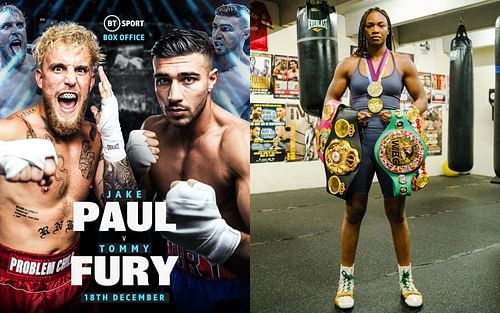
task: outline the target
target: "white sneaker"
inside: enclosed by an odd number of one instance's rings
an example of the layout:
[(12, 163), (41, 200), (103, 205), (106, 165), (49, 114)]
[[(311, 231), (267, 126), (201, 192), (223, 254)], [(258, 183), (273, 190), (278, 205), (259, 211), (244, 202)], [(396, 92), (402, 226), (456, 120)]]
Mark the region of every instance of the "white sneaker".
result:
[(404, 269), (400, 270), (400, 288), (401, 294), (404, 299), (405, 303), (410, 307), (420, 307), (423, 303), (423, 299), (422, 295), (415, 286), (412, 277), (411, 272), (411, 268), (405, 266)]
[(341, 267), (341, 275), (337, 292), (335, 298), (335, 305), (342, 309), (351, 309), (354, 304), (353, 292), (354, 288), (354, 278), (352, 274), (352, 270), (348, 272)]

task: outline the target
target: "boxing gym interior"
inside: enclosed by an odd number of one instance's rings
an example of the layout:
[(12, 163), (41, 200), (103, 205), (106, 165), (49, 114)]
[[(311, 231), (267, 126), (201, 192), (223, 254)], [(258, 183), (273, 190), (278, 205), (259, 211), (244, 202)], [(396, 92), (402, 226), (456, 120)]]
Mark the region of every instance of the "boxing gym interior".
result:
[[(411, 236), (411, 262), (414, 281), (423, 296), (423, 306), (411, 309), (402, 302), (398, 285), (398, 269), (391, 231), (384, 210), (384, 200), (377, 179), (372, 182), (367, 208), (361, 227), (355, 262), (355, 305), (348, 312), (500, 312), (500, 227), (500, 111), (495, 93), (500, 87), (500, 1), (465, 0), (461, 1), (363, 1), (328, 0), (326, 13), (318, 13), (317, 6), (310, 15), (304, 1), (292, 0), (252, 0), (252, 16), (266, 21), (266, 41), (256, 50), (251, 50), (261, 74), (269, 65), (277, 71), (267, 81), (258, 74), (251, 74), (251, 104), (257, 115), (283, 107), (286, 111), (286, 120), (273, 124), (260, 121), (251, 112), (250, 125), (263, 139), (273, 126), (278, 137), (278, 127), (283, 126), (286, 132), (282, 137), (283, 148), (266, 151), (260, 146), (251, 147), (251, 240), (251, 298), (252, 312), (266, 313), (277, 312), (345, 312), (333, 305), (339, 279), (340, 249), (340, 231), (346, 202), (328, 191), (325, 167), (315, 150), (318, 132), (311, 133), (319, 124), (323, 101), (314, 102), (314, 92), (325, 93), (336, 65), (354, 52), (358, 44), (359, 21), (369, 7), (380, 7), (390, 15), (396, 52), (406, 54), (413, 60), (428, 98), (428, 108), (416, 125), (426, 144), (426, 157), (419, 170), (427, 175), (428, 183), (419, 190), (406, 195), (406, 214)], [(307, 18), (315, 14), (324, 14), (331, 28), (320, 38), (308, 30), (322, 25), (307, 22)], [(291, 59), (299, 62), (300, 74), (297, 88), (295, 79), (280, 77), (279, 68), (282, 61), (292, 71)], [(400, 108), (410, 105), (411, 99), (403, 91)], [(350, 96), (348, 90), (342, 98), (342, 103), (349, 104)], [(310, 5), (321, 6), (321, 1), (311, 1)], [(465, 37), (466, 44), (461, 46), (459, 41)]]

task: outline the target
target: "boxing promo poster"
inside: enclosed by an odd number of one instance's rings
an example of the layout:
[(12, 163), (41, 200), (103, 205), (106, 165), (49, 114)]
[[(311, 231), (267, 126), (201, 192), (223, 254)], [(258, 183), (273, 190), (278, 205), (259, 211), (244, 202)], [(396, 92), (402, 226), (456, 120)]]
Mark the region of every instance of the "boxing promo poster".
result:
[(442, 115), (442, 111), (443, 104), (431, 103), (428, 107), (427, 111), (422, 114), (421, 119), (423, 133), (426, 141), (429, 155), (442, 155)]
[[(447, 103), (449, 89), (448, 88), (448, 75), (423, 72), (419, 72), (419, 77), (423, 83), (427, 98), (429, 103), (427, 111), (423, 113), (420, 119), (420, 125), (423, 136), (427, 143), (429, 155), (442, 155), (442, 112), (443, 104)], [(405, 90), (401, 97), (401, 106), (404, 110), (408, 109), (411, 104), (411, 98)], [(419, 126), (414, 123), (413, 127), (417, 128)]]
[(279, 55), (274, 55), (274, 65), (272, 73), (273, 77), (273, 82), (274, 98), (282, 98), (299, 99), (300, 90), (299, 85), (299, 74), (298, 57)]
[(303, 110), (299, 104), (291, 104), (287, 104), (286, 123), (286, 127), (289, 131), (289, 139), (287, 142), (287, 161), (309, 161), (316, 160), (320, 157), (317, 152), (318, 150), (316, 146), (316, 135), (319, 125), (319, 118), (308, 114)]
[(253, 103), (250, 116), (250, 159), (251, 163), (259, 163), (285, 161), (286, 152), (286, 143), (288, 140), (288, 133), (286, 129), (286, 110), (284, 104), (258, 103)]
[(272, 55), (264, 53), (251, 52), (250, 61), (250, 88), (251, 94), (258, 95), (266, 95), (271, 94), (271, 73)]
[[(166, 31), (174, 28), (193, 29), (207, 33), (216, 49), (223, 50), (224, 43), (213, 38), (213, 25), (216, 9), (225, 4), (238, 4), (250, 8), (249, 0), (136, 1), (132, 0), (117, 1), (95, 0), (73, 1), (47, 0), (43, 1), (13, 0), (8, 3), (18, 9), (1, 10), (4, 4), (0, 4), (0, 25), (4, 28), (17, 28), (12, 34), (0, 39), (4, 50), (14, 56), (11, 62), (0, 62), (0, 111), (2, 120), (42, 100), (41, 92), (33, 81), (36, 66), (32, 51), (35, 40), (51, 26), (61, 22), (74, 22), (85, 27), (96, 35), (105, 57), (102, 66), (118, 103), (121, 130), (126, 144), (131, 130), (140, 129), (145, 119), (154, 114), (163, 114), (155, 93), (155, 81), (150, 50)], [(59, 233), (80, 230), (80, 240), (74, 243), (74, 251), (63, 258), (44, 262), (29, 261), (28, 257), (11, 258), (10, 263), (1, 265), (19, 276), (19, 281), (35, 281), (38, 287), (44, 285), (50, 275), (69, 268), (72, 276), (67, 286), (80, 285), (89, 277), (91, 287), (77, 297), (72, 312), (114, 312), (119, 309), (142, 310), (146, 312), (177, 312), (176, 305), (172, 300), (171, 271), (177, 263), (196, 268), (189, 251), (181, 256), (169, 257), (166, 241), (158, 235), (158, 231), (172, 228), (158, 212), (165, 209), (162, 201), (148, 202), (142, 189), (129, 190), (108, 190), (102, 207), (91, 191), (87, 198), (74, 201), (70, 196), (64, 203), (67, 208), (78, 211), (72, 218), (45, 225), (41, 222), (36, 231), (38, 235), (49, 240)], [(279, 140), (276, 146), (264, 129), (276, 131), (277, 127), (284, 127), (284, 123), (267, 119), (252, 124), (263, 128), (259, 135), (273, 146), (276, 159), (284, 159), (284, 148)], [(85, 120), (96, 122), (90, 110), (91, 105), (101, 107), (101, 97), (98, 86), (101, 81), (96, 73), (96, 81), (88, 100)], [(238, 66), (249, 68), (249, 37), (241, 40), (244, 53)], [(33, 209), (18, 207), (14, 218), (37, 220)], [(17, 312), (36, 312), (38, 304), (20, 299), (20, 308)], [(260, 59), (261, 74), (270, 81), (270, 75), (264, 74), (266, 57)], [(59, 161), (58, 166), (74, 166), (85, 172), (85, 164), (63, 164)], [(237, 90), (242, 94), (238, 99), (249, 99), (250, 90)], [(98, 154), (88, 150), (88, 160), (99, 160)], [(64, 70), (61, 64), (50, 64), (54, 70)], [(0, 297), (0, 312), (4, 307), (5, 297)], [(227, 68), (222, 64), (218, 70), (222, 76)], [(88, 305), (82, 311), (78, 311), (80, 303)], [(77, 75), (89, 69), (77, 68)], [(190, 290), (177, 290), (181, 292), (189, 294)], [(24, 227), (19, 227), (18, 232), (26, 231)], [(66, 294), (61, 289), (60, 298)], [(21, 63), (15, 60), (22, 57)], [(133, 211), (137, 214), (125, 214)]]

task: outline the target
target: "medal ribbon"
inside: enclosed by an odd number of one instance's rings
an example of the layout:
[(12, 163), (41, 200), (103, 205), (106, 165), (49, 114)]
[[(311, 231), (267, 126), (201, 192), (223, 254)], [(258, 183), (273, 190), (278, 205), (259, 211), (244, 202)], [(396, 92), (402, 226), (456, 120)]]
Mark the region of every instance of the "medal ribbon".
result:
[(367, 71), (369, 74), (368, 78), (370, 83), (374, 81), (380, 82), (386, 67), (388, 60), (389, 51), (390, 50), (386, 49), (383, 56), (381, 61), (378, 66), (377, 70), (375, 71), (372, 60), (367, 56), (366, 57), (366, 63), (365, 63)]

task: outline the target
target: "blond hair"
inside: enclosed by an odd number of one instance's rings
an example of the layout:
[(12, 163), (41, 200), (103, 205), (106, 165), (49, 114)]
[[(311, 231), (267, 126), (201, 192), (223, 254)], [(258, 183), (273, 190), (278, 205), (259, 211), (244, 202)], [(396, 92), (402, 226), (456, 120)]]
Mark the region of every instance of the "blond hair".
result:
[(41, 67), (45, 54), (59, 44), (63, 44), (73, 48), (81, 49), (86, 48), (88, 49), (91, 59), (92, 66), (99, 64), (105, 59), (105, 55), (101, 53), (101, 49), (96, 35), (85, 27), (72, 22), (63, 22), (50, 26), (35, 42), (32, 49), (33, 56), (38, 67)]

